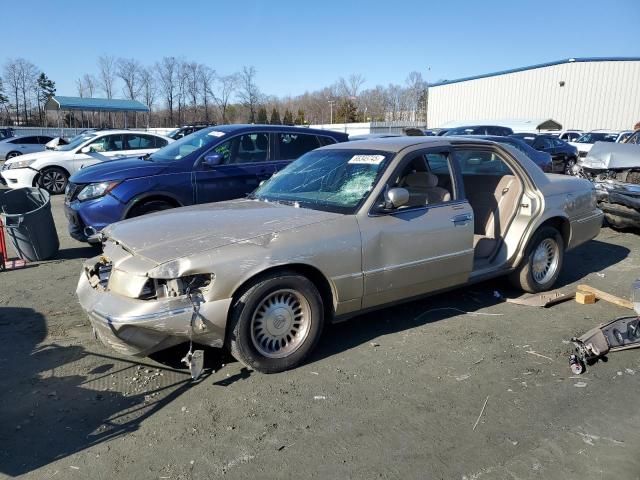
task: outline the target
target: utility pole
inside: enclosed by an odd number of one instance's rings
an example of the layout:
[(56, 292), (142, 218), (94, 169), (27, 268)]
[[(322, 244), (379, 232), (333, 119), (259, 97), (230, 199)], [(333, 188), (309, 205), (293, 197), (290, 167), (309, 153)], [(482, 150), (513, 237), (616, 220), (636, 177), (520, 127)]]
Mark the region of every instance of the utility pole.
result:
[(335, 100), (328, 100), (328, 102), (330, 106), (330, 124), (333, 124), (333, 105), (335, 102)]

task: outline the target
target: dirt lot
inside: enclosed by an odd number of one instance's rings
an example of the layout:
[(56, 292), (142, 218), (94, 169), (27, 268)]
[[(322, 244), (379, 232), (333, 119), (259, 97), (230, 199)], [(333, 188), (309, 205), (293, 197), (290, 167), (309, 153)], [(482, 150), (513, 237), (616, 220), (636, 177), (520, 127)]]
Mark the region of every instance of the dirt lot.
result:
[[(74, 294), (82, 260), (95, 252), (68, 238), (59, 196), (53, 200), (62, 248), (59, 260), (44, 262), (20, 271), (0, 273), (0, 475), (34, 479), (59, 478), (132, 479), (270, 478), (587, 479), (640, 479), (640, 415), (636, 408), (640, 383), (640, 350), (616, 353), (578, 378), (572, 376), (568, 366), (569, 337), (629, 311), (602, 302), (586, 307), (571, 301), (546, 309), (516, 306), (494, 297), (493, 291), (507, 292), (504, 281), (493, 281), (366, 315), (328, 329), (315, 355), (300, 369), (272, 376), (254, 373), (213, 350), (206, 352), (208, 366), (214, 369), (193, 385), (184, 371), (174, 369), (185, 348), (165, 355), (162, 362), (119, 357), (95, 341)], [(568, 254), (560, 285), (585, 283), (626, 297), (632, 281), (640, 272), (640, 236), (603, 229), (599, 238)], [(486, 400), (486, 407), (476, 429), (472, 430)]]

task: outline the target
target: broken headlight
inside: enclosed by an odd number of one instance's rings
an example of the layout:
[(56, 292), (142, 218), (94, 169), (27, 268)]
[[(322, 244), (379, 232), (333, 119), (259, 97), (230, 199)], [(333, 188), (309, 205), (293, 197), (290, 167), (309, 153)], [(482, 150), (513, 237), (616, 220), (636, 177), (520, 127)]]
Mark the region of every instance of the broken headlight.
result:
[(140, 297), (142, 299), (157, 299), (183, 296), (190, 292), (205, 289), (211, 285), (215, 277), (215, 274), (197, 274), (195, 275), (189, 275), (174, 279), (159, 279), (153, 278), (149, 279)]

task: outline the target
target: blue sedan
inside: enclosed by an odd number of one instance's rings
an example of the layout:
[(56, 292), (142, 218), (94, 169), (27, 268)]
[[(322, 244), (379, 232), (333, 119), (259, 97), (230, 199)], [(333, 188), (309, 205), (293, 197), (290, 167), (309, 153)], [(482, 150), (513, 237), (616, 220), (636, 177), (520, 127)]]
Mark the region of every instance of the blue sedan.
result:
[(65, 198), (65, 211), (69, 224), (70, 235), (77, 240), (92, 243), (100, 242), (99, 232), (108, 225), (117, 221), (175, 207), (240, 198), (253, 191), (260, 183), (305, 153), (319, 147), (348, 140), (348, 136), (343, 133), (305, 128), (273, 125), (223, 125), (199, 130), (147, 156), (107, 162), (82, 169), (70, 177)]

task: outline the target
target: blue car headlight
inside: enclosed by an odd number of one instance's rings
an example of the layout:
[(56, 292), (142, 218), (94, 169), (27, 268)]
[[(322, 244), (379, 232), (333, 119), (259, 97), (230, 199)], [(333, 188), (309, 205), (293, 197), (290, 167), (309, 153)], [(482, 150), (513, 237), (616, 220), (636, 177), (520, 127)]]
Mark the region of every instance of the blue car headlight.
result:
[(103, 196), (117, 186), (121, 182), (100, 182), (91, 184), (85, 186), (78, 195), (77, 199), (81, 201), (93, 199)]

